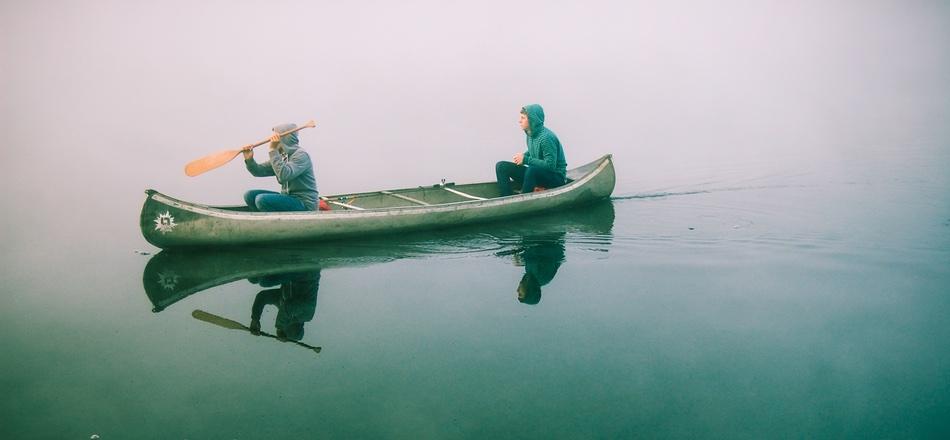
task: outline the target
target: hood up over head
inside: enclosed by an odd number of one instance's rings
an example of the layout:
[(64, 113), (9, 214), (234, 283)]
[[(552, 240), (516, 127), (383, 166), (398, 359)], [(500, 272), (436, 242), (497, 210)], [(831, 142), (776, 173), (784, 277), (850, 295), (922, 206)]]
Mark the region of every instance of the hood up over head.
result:
[(544, 125), (544, 111), (540, 104), (530, 104), (522, 107), (522, 112), (525, 113), (528, 118), (529, 124), (528, 135), (535, 136), (540, 132)]
[[(299, 141), (297, 132), (291, 134), (282, 136), (280, 142), (287, 153), (290, 153), (299, 148)], [(272, 128), (275, 133), (283, 133), (297, 128), (297, 125), (293, 123), (283, 123)]]

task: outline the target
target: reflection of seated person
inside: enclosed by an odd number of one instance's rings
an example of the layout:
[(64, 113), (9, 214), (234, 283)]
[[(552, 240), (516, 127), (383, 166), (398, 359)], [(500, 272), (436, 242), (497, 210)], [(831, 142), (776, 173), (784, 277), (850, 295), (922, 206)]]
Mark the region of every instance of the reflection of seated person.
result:
[(522, 303), (531, 305), (538, 304), (541, 298), (541, 287), (552, 281), (559, 267), (564, 261), (564, 245), (561, 239), (553, 240), (534, 240), (527, 242), (523, 251), (515, 255), (516, 264), (525, 266), (525, 274), (522, 278), (517, 288), (518, 300)]
[(278, 339), (300, 341), (304, 334), (304, 324), (312, 320), (315, 314), (320, 275), (320, 270), (313, 272), (277, 274), (278, 275), (268, 275), (258, 279), (248, 280), (263, 287), (281, 286), (277, 288), (264, 290), (258, 293), (253, 304), (250, 329), (256, 335), (260, 334), (261, 326), (260, 319), (265, 305), (275, 305), (278, 309), (275, 324)]

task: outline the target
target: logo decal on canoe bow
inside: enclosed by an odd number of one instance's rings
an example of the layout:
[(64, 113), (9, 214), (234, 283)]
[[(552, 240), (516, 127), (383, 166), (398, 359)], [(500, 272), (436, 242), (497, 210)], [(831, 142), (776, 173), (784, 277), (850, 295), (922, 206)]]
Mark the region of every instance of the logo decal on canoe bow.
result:
[(172, 271), (164, 271), (159, 273), (157, 283), (161, 286), (166, 290), (174, 290), (178, 283), (179, 279), (179, 275)]
[(169, 211), (165, 211), (167, 212), (161, 214), (154, 220), (155, 224), (155, 230), (159, 231), (163, 234), (170, 232), (174, 229), (177, 225), (174, 220)]

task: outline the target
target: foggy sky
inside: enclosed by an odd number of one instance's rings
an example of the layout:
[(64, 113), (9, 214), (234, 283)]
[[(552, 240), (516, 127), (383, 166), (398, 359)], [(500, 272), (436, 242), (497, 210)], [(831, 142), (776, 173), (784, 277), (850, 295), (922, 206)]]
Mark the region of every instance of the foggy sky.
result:
[(301, 134), (301, 143), (314, 157), (321, 194), (432, 184), (444, 177), (458, 182), (492, 180), (493, 163), (524, 149), (523, 135), (516, 126), (520, 106), (539, 102), (546, 110), (548, 124), (564, 142), (570, 167), (613, 152), (618, 166), (618, 193), (637, 192), (736, 172), (756, 175), (803, 172), (817, 166), (848, 172), (849, 162), (867, 150), (912, 148), (945, 149), (948, 138), (950, 67), (950, 10), (940, 1), (652, 2), (240, 2), (8, 1), (0, 4), (0, 84), (5, 156), (14, 160), (3, 175), (5, 206), (71, 209), (87, 190), (99, 196), (82, 202), (106, 210), (118, 203), (138, 207), (146, 187), (204, 203), (238, 203), (244, 189), (273, 186), (249, 177), (239, 161), (194, 179), (183, 176), (182, 165), (206, 154), (262, 139), (276, 123), (317, 120), (318, 126)]

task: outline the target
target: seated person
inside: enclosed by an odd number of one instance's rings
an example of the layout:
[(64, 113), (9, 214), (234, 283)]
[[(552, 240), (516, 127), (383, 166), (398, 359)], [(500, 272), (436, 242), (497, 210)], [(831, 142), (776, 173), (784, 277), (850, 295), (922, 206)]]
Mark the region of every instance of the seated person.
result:
[(541, 287), (546, 285), (552, 281), (561, 265), (565, 260), (564, 235), (527, 237), (523, 239), (524, 247), (519, 253), (515, 254), (515, 265), (524, 265), (525, 273), (517, 288), (517, 298), (522, 304), (534, 305), (539, 303), (541, 299)]
[(551, 188), (557, 187), (565, 184), (567, 163), (561, 143), (553, 131), (544, 126), (544, 113), (542, 107), (537, 104), (531, 104), (522, 108), (520, 115), (520, 126), (526, 134), (527, 151), (513, 156), (513, 162), (501, 161), (496, 164), (496, 176), (501, 197), (512, 195), (511, 181), (521, 185), (521, 193), (531, 193), (536, 187)]

